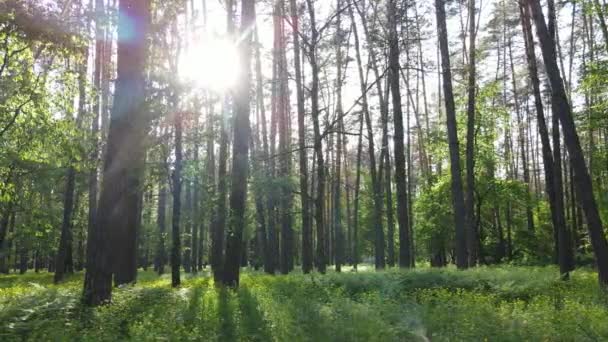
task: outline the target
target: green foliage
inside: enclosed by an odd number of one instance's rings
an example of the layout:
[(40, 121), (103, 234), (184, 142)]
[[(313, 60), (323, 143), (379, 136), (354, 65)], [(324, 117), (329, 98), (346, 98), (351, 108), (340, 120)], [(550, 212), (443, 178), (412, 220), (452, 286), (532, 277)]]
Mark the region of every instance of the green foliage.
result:
[(598, 291), (595, 273), (587, 270), (575, 271), (570, 282), (558, 281), (554, 267), (483, 267), (463, 272), (452, 269), (419, 269), (406, 272), (398, 271), (351, 273), (330, 273), (326, 276), (293, 274), (286, 276), (271, 276), (254, 273), (244, 273), (239, 290), (216, 289), (208, 276), (187, 278), (182, 288), (170, 289), (168, 276), (159, 277), (149, 272), (140, 273), (138, 285), (116, 289), (111, 305), (92, 309), (84, 307), (79, 301), (81, 276), (75, 275), (59, 286), (52, 285), (52, 275), (44, 273), (19, 276), (3, 276), (0, 281), (0, 338), (5, 341), (32, 340), (80, 340), (85, 341), (142, 340), (269, 341), (404, 341), (460, 341), (481, 340), (504, 341), (538, 340), (590, 341), (608, 339), (608, 327), (604, 324), (608, 310)]

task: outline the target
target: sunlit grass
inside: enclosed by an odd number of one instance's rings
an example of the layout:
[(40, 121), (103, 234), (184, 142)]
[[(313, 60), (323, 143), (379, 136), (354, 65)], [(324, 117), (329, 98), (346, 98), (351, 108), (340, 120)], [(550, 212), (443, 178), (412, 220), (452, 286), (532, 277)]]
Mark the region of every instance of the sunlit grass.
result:
[(608, 309), (598, 290), (596, 274), (589, 270), (580, 270), (573, 273), (571, 281), (564, 283), (559, 280), (554, 267), (483, 267), (465, 272), (452, 269), (418, 269), (410, 271), (390, 270), (374, 273), (367, 264), (356, 273), (348, 270), (340, 274), (331, 271), (326, 275), (300, 273), (284, 276), (271, 276), (258, 272), (244, 272), (238, 291), (216, 289), (208, 273), (183, 277), (183, 287), (171, 289), (169, 275), (158, 276), (152, 272), (139, 272), (137, 285), (115, 288), (112, 305), (91, 309), (81, 305), (82, 274), (76, 274), (58, 286), (52, 284), (52, 273), (0, 276), (0, 341), (32, 340), (137, 341), (158, 340), (255, 341), (465, 341), (486, 339), (490, 341), (563, 340), (579, 341), (608, 339)]

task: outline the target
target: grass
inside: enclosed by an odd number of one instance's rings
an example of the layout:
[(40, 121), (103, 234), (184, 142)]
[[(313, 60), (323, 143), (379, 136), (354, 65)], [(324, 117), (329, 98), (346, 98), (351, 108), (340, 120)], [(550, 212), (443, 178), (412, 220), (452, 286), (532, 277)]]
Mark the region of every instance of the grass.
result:
[(207, 274), (184, 277), (184, 285), (178, 289), (171, 289), (169, 276), (158, 277), (150, 272), (140, 272), (137, 285), (115, 289), (111, 305), (93, 309), (82, 306), (79, 300), (82, 286), (82, 274), (77, 274), (58, 286), (52, 284), (52, 273), (0, 276), (0, 340), (5, 341), (119, 341), (429, 341), (591, 341), (608, 340), (608, 307), (599, 292), (595, 273), (589, 270), (575, 271), (568, 283), (558, 281), (554, 267), (505, 267), (486, 267), (465, 271), (450, 269), (418, 269), (411, 271), (392, 270), (381, 272), (368, 271), (304, 275), (271, 276), (250, 272), (243, 274), (239, 290), (216, 289)]

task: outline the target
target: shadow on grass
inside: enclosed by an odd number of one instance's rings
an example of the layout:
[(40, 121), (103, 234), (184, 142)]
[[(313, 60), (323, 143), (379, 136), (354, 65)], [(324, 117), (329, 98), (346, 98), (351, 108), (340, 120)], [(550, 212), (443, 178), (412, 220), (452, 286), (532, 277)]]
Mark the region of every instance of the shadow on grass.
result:
[(235, 311), (230, 300), (231, 293), (229, 289), (223, 288), (217, 289), (218, 293), (219, 338), (220, 341), (236, 341), (236, 329), (237, 329), (234, 318), (235, 315)]
[(247, 287), (243, 286), (238, 289), (237, 297), (241, 318), (240, 324), (241, 334), (244, 339), (248, 341), (272, 341), (273, 339), (271, 330), (268, 323), (265, 318), (264, 314), (261, 310), (261, 306), (257, 299), (250, 291)]

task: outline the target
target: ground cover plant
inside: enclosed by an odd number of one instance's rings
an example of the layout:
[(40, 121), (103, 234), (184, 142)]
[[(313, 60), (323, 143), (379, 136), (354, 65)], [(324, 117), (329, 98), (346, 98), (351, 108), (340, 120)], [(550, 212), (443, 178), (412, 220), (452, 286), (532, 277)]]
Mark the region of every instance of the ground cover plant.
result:
[(68, 341), (159, 341), (438, 341), (598, 341), (608, 339), (608, 307), (598, 290), (596, 274), (589, 270), (577, 270), (570, 281), (564, 282), (556, 278), (554, 267), (505, 267), (485, 267), (464, 271), (452, 269), (419, 269), (408, 271), (393, 270), (382, 272), (367, 271), (320, 274), (273, 276), (252, 272), (243, 273), (241, 285), (237, 290), (216, 287), (207, 273), (184, 277), (181, 288), (171, 288), (169, 277), (141, 271), (137, 284), (116, 289), (112, 304), (95, 308), (84, 306), (81, 301), (82, 274), (76, 274), (60, 285), (54, 285), (50, 273), (0, 276), (0, 339), (4, 341)]

